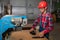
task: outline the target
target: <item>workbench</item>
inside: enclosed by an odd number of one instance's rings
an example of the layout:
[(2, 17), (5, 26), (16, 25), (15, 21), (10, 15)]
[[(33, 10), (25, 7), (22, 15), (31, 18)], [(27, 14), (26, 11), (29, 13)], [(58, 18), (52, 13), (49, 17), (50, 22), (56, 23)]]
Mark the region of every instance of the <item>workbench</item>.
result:
[(44, 37), (45, 38), (32, 38), (32, 36), (29, 32), (29, 30), (24, 30), (20, 31), (16, 31), (11, 33), (10, 40), (48, 40), (48, 39)]

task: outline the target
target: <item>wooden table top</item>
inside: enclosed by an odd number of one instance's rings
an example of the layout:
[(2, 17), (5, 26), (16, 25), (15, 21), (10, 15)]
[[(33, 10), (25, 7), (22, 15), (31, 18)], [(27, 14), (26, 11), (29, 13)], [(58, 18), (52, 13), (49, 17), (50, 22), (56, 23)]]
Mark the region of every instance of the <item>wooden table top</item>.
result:
[(47, 38), (43, 37), (45, 38), (32, 38), (32, 36), (29, 32), (29, 30), (24, 30), (20, 31), (16, 31), (11, 33), (10, 40), (47, 40)]

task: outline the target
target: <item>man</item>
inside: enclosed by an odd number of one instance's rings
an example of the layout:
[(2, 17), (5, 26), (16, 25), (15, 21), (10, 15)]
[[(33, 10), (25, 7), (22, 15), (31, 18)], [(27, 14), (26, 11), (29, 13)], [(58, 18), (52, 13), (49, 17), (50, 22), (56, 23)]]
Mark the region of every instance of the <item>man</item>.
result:
[(36, 24), (40, 24), (40, 26), (38, 36), (42, 37), (45, 36), (48, 40), (49, 38), (49, 32), (53, 30), (53, 18), (51, 14), (52, 13), (47, 12), (47, 8), (48, 4), (46, 1), (41, 1), (38, 6), (38, 7), (41, 12), (42, 13), (38, 15), (38, 17), (33, 24), (32, 29), (31, 27), (30, 32), (34, 30), (34, 28), (38, 25)]

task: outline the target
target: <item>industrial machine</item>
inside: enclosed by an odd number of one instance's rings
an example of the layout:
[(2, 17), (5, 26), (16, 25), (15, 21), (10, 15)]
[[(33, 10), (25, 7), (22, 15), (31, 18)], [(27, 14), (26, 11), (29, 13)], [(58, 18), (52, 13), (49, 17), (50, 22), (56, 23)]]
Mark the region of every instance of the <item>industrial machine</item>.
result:
[(11, 31), (18, 29), (19, 31), (22, 30), (22, 27), (25, 27), (23, 26), (27, 24), (27, 17), (26, 16), (22, 16), (10, 15), (7, 15), (3, 16), (0, 20), (0, 40), (4, 40), (1, 38), (5, 37), (6, 33), (10, 34)]

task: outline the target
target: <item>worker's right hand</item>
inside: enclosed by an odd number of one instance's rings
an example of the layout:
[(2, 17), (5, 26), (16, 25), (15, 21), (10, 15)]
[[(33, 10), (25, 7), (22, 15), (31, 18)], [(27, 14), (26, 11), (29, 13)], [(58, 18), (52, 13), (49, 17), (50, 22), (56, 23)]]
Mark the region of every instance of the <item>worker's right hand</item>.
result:
[(35, 30), (32, 28), (28, 31), (31, 32)]
[(34, 29), (32, 27), (30, 30), (30, 34), (35, 35), (36, 35), (36, 33)]

